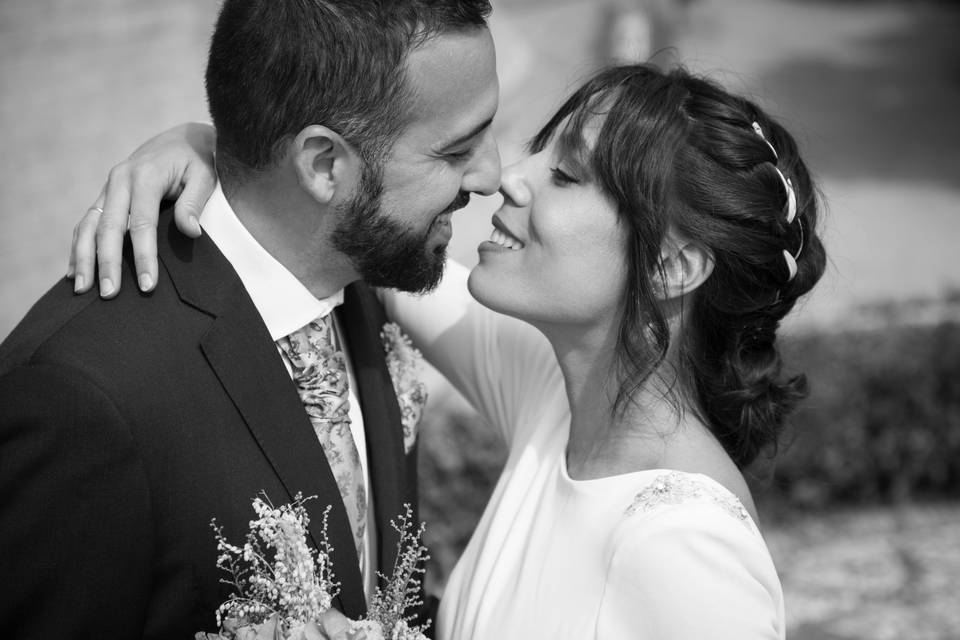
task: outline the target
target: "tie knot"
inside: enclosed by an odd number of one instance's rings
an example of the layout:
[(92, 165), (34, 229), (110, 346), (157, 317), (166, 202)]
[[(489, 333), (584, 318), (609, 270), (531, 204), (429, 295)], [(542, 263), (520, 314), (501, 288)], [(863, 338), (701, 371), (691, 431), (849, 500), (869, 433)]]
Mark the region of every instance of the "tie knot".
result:
[(345, 366), (343, 362), (343, 356), (338, 347), (332, 321), (332, 313), (311, 322), (298, 330), (279, 340), (278, 344), (289, 359), (294, 370), (294, 375), (298, 378), (313, 370), (338, 369)]

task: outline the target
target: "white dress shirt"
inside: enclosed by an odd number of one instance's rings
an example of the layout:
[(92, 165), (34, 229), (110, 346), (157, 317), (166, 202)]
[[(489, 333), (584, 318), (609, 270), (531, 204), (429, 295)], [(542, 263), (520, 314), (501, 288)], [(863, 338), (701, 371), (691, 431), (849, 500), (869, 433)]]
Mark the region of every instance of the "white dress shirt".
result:
[[(318, 299), (288, 270), (261, 246), (238, 219), (218, 183), (202, 212), (201, 226), (235, 270), (275, 342), (301, 328), (316, 319), (327, 315), (343, 302), (343, 289), (326, 298)], [(367, 499), (367, 528), (360, 555), (360, 567), (367, 597), (371, 596), (376, 583), (376, 527), (372, 526), (374, 515), (362, 411), (355, 391), (356, 381), (348, 347), (342, 337), (342, 330), (334, 323), (346, 360), (348, 373), (351, 431), (357, 447), (362, 467)], [(278, 353), (292, 377), (292, 367), (287, 357), (278, 346)]]

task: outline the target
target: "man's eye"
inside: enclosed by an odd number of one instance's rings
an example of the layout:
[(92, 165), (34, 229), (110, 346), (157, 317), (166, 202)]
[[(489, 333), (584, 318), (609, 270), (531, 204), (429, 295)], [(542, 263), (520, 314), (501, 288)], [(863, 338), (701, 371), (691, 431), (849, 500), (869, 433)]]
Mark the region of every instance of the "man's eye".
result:
[(558, 167), (554, 167), (550, 169), (554, 181), (559, 185), (576, 184), (580, 181)]
[(473, 147), (462, 150), (445, 152), (441, 155), (445, 158), (454, 161), (463, 160), (470, 157), (473, 152)]

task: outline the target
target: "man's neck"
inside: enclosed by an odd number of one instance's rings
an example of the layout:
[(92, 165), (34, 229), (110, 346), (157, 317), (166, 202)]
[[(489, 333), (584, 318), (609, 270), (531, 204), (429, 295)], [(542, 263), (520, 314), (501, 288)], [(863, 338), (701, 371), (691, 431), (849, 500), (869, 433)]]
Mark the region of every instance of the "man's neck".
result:
[(254, 239), (275, 259), (295, 277), (319, 300), (328, 297), (359, 278), (348, 259), (333, 248), (330, 239), (335, 222), (332, 211), (325, 211), (298, 188), (297, 184), (284, 184), (282, 180), (270, 178), (237, 184), (221, 183), (227, 201), (241, 223)]

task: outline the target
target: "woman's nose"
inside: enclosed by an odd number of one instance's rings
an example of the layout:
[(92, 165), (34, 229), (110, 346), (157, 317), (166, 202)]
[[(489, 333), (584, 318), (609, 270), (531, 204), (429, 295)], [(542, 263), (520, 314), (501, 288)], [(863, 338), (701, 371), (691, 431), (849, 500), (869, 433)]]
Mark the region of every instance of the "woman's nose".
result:
[(504, 168), (501, 173), (500, 184), (500, 192), (504, 197), (506, 203), (521, 207), (529, 205), (532, 195), (524, 173), (524, 162), (520, 161)]

